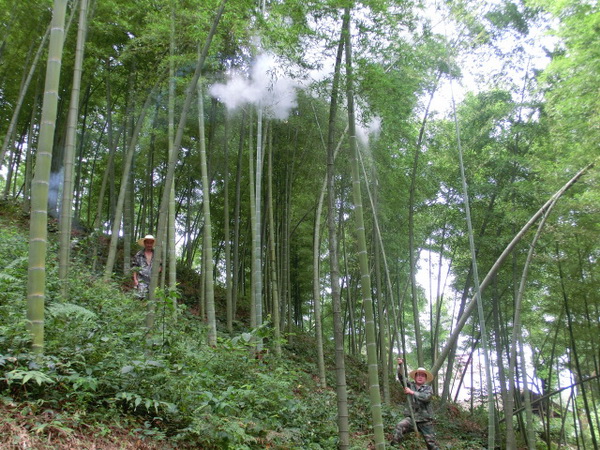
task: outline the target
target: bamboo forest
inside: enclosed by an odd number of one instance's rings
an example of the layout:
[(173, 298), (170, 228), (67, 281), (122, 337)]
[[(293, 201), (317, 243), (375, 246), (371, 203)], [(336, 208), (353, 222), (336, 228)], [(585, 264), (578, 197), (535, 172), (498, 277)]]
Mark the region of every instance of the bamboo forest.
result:
[(591, 0), (0, 0), (0, 449), (599, 449), (600, 433), (600, 4)]

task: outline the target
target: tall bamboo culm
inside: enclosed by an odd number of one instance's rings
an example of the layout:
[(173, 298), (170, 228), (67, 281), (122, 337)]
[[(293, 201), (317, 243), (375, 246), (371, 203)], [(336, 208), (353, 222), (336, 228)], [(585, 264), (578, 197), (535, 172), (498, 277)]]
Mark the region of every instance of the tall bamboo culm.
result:
[[(361, 290), (365, 315), (365, 328), (367, 352), (369, 383), (369, 396), (371, 405), (372, 423), (374, 432), (375, 448), (380, 449), (385, 448), (385, 437), (383, 427), (381, 396), (379, 385), (376, 338), (370, 272), (368, 261), (363, 212), (358, 150), (355, 121), (352, 61), (351, 33), (349, 19), (346, 23), (345, 38), (348, 113), (350, 150), (352, 155), (351, 159), (354, 212), (359, 253), (359, 263), (361, 275)], [(344, 15), (350, 17), (350, 8), (346, 7)]]
[(40, 130), (40, 134), (34, 175), (31, 188), (31, 204), (29, 250), (27, 301), (27, 325), (32, 337), (32, 350), (36, 353), (43, 353), (44, 347), (44, 316), (46, 275), (45, 262), (47, 250), (47, 215), (48, 191), (52, 153), (57, 114), (58, 96), (64, 39), (64, 28), (67, 0), (55, 0), (53, 9), (52, 28), (50, 38)]

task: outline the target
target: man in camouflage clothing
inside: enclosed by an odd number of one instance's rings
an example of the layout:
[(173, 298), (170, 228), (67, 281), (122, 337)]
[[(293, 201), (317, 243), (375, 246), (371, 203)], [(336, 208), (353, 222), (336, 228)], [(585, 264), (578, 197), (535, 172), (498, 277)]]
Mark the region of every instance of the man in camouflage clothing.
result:
[(432, 406), (430, 402), (433, 392), (432, 387), (427, 384), (433, 380), (433, 376), (430, 372), (423, 368), (419, 368), (410, 372), (408, 376), (415, 380), (407, 383), (404, 374), (403, 360), (399, 357), (398, 362), (398, 377), (401, 383), (405, 386), (404, 390), (407, 395), (407, 405), (404, 418), (397, 424), (394, 433), (392, 444), (399, 444), (402, 440), (404, 434), (415, 430), (410, 410), (412, 405), (412, 412), (416, 423), (416, 427), (423, 436), (429, 450), (436, 450), (439, 448), (435, 438), (433, 423), (433, 415)]
[(138, 298), (143, 299), (147, 298), (148, 294), (152, 268), (152, 264), (154, 256), (154, 250), (155, 238), (151, 235), (146, 235), (145, 237), (138, 240), (137, 242), (143, 249), (137, 252), (134, 256), (132, 260), (133, 282), (134, 286), (137, 290), (137, 294)]

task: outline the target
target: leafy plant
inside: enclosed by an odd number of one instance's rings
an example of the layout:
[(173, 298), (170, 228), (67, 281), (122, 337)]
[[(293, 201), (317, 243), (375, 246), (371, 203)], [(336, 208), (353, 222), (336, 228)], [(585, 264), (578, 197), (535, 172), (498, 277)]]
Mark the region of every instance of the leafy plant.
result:
[(129, 392), (120, 392), (115, 397), (116, 400), (121, 400), (128, 407), (135, 411), (142, 405), (148, 413), (153, 412), (158, 415), (160, 411), (165, 411), (171, 413), (173, 413), (177, 411), (176, 405), (166, 402), (150, 398), (145, 398), (137, 394)]
[(52, 319), (68, 321), (80, 321), (83, 323), (89, 323), (93, 322), (97, 319), (97, 315), (92, 311), (79, 305), (71, 303), (64, 303), (54, 303), (47, 308), (47, 315), (49, 319)]
[(5, 373), (3, 380), (9, 385), (16, 383), (23, 385), (27, 385), (35, 382), (38, 386), (54, 384), (56, 381), (44, 373), (36, 370), (20, 370), (16, 369)]

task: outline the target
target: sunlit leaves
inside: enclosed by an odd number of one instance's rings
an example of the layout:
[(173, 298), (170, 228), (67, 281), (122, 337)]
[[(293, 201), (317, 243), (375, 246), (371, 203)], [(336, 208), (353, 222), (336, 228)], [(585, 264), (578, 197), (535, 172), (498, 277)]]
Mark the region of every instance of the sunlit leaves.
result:
[(546, 110), (550, 121), (550, 130), (553, 135), (553, 144), (557, 152), (556, 156), (589, 160), (590, 155), (598, 155), (598, 142), (600, 142), (600, 98), (597, 93), (600, 82), (600, 36), (598, 32), (600, 25), (600, 13), (597, 6), (576, 2), (564, 2), (564, 7), (559, 11), (552, 9), (562, 21), (558, 33), (564, 43), (564, 50), (555, 54), (550, 65), (542, 77), (543, 85), (548, 102)]

